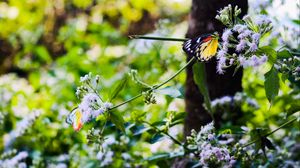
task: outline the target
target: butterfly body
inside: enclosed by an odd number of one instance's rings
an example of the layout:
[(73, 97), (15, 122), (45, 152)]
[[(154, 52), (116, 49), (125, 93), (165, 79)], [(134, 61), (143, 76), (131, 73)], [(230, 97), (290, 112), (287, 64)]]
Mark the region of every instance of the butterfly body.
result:
[(195, 56), (198, 60), (202, 61), (206, 61), (213, 57), (217, 52), (218, 44), (218, 35), (216, 34), (206, 34), (208, 35), (203, 35), (199, 37), (187, 40), (183, 45), (183, 49), (187, 54), (191, 56)]

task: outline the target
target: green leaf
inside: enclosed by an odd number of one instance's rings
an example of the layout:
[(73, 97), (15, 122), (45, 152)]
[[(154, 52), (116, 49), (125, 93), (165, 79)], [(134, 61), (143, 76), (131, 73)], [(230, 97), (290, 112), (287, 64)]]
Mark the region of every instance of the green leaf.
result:
[(176, 122), (177, 121), (183, 121), (185, 118), (187, 114), (186, 112), (176, 112), (174, 118), (172, 119), (172, 123)]
[(178, 89), (174, 87), (168, 87), (170, 86), (163, 88), (155, 90), (155, 92), (161, 94), (169, 96), (173, 98), (183, 98), (182, 94), (181, 93)]
[(151, 124), (153, 126), (161, 126), (166, 124), (166, 121), (157, 121)]
[(52, 60), (50, 55), (46, 47), (42, 46), (37, 46), (34, 51), (34, 52), (38, 57), (40, 60), (45, 62), (50, 63)]
[(292, 22), (294, 22), (296, 24), (300, 25), (300, 20), (298, 19), (293, 19)]
[(231, 129), (227, 128), (228, 129), (223, 129), (219, 131), (219, 134), (232, 134), (232, 133)]
[(170, 154), (168, 153), (159, 153), (155, 154), (145, 160), (149, 161), (156, 161), (168, 159), (170, 156)]
[(264, 75), (265, 77), (264, 88), (265, 86), (266, 97), (268, 98), (269, 102), (272, 102), (277, 95), (278, 95), (279, 89), (279, 79), (277, 70), (273, 67), (272, 67), (270, 71), (269, 71)]
[(292, 102), (290, 108), (288, 108), (287, 113), (287, 117), (294, 114), (295, 113), (300, 111), (300, 105), (299, 101), (294, 101), (296, 102)]
[(286, 73), (282, 73), (281, 77), (281, 81), (284, 83), (288, 78), (289, 76), (290, 75)]
[(218, 134), (243, 134), (244, 132), (244, 130), (239, 126), (226, 126), (222, 128), (221, 127), (218, 131)]
[(165, 136), (161, 135), (163, 134), (157, 133), (153, 135), (150, 140), (150, 143), (153, 144), (157, 142), (163, 138)]
[(114, 123), (117, 128), (124, 132), (125, 132), (124, 121), (123, 117), (118, 113), (117, 113), (113, 111), (111, 111), (110, 114), (110, 119), (112, 123)]
[(142, 134), (145, 132), (146, 132), (151, 129), (150, 127), (146, 127), (143, 125), (137, 125), (139, 126), (135, 126), (131, 128), (130, 129), (130, 130), (133, 134), (134, 136)]
[(272, 143), (268, 138), (264, 137), (263, 140), (264, 143), (267, 148), (270, 149), (275, 150), (275, 148), (273, 144)]
[(268, 132), (267, 131), (266, 129), (256, 128), (250, 131), (250, 136), (252, 141), (256, 140), (255, 145), (255, 150), (256, 154), (261, 148), (263, 151), (264, 153), (265, 145), (262, 140), (263, 140), (264, 137), (262, 136), (264, 135)]
[(138, 111), (135, 111), (131, 112), (131, 113), (130, 117), (132, 121), (138, 123), (142, 123), (143, 119), (144, 120), (147, 113), (148, 112)]
[(207, 85), (206, 77), (205, 64), (203, 63), (198, 62), (193, 65), (193, 76), (194, 80), (198, 87), (202, 95), (203, 95), (205, 104), (209, 111), (212, 112), (210, 99), (209, 94), (208, 88)]
[(272, 64), (273, 65), (276, 61), (277, 57), (277, 53), (272, 47), (268, 46), (264, 46), (260, 48), (259, 49), (257, 53), (258, 54), (263, 55), (261, 54), (266, 54), (268, 57), (268, 62)]
[(289, 58), (293, 55), (288, 51), (290, 50), (285, 49), (284, 50), (278, 51), (277, 54), (277, 58), (284, 59)]
[(117, 97), (117, 96), (122, 90), (126, 85), (128, 81), (128, 79), (127, 75), (124, 75), (123, 79), (119, 82), (115, 89), (114, 88), (110, 95), (109, 101), (111, 101), (115, 98)]

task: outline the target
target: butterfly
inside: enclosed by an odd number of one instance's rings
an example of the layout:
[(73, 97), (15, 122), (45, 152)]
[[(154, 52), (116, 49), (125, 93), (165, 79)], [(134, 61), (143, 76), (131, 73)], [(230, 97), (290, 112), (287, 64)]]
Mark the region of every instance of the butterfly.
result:
[(189, 55), (191, 56), (195, 56), (198, 60), (202, 61), (206, 61), (213, 57), (215, 54), (216, 56), (218, 45), (218, 34), (216, 33), (212, 34), (203, 35), (201, 36), (196, 38), (190, 39), (184, 42), (183, 46), (183, 50)]
[(83, 124), (82, 119), (82, 113), (78, 107), (76, 107), (76, 109), (75, 107), (67, 117), (66, 120), (67, 123), (72, 125), (74, 130), (77, 131), (78, 131), (82, 128)]

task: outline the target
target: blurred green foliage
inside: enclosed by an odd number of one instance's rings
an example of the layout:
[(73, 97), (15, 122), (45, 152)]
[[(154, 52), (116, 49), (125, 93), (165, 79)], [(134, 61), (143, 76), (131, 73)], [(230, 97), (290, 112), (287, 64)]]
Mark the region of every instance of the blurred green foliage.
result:
[[(59, 0), (52, 1), (42, 0), (11, 0), (0, 2), (0, 40), (1, 44), (0, 55), (0, 72), (3, 74), (0, 79), (0, 110), (2, 117), (0, 131), (1, 140), (0, 151), (3, 152), (12, 149), (19, 151), (28, 151), (30, 156), (26, 163), (40, 167), (48, 166), (52, 163), (58, 164), (56, 158), (64, 154), (69, 154), (73, 162), (67, 165), (77, 167), (85, 166), (95, 161), (97, 153), (88, 153), (91, 148), (87, 146), (85, 134), (92, 125), (88, 125), (79, 132), (74, 132), (71, 126), (65, 123), (65, 119), (70, 110), (77, 105), (78, 101), (75, 96), (76, 88), (79, 84), (79, 77), (90, 72), (101, 75), (101, 94), (106, 96), (107, 100), (112, 87), (116, 87), (118, 81), (132, 69), (136, 69), (143, 80), (151, 84), (155, 84), (165, 79), (185, 62), (185, 57), (181, 51), (181, 45), (175, 42), (165, 43), (152, 41), (148, 42), (141, 40), (128, 41), (127, 34), (133, 34), (152, 33), (159, 36), (184, 36), (187, 24), (183, 24), (189, 9), (189, 5), (182, 6), (180, 2), (160, 0), (88, 0), (84, 1), (76, 0), (69, 1)], [(165, 116), (171, 102), (173, 107), (183, 112), (183, 99), (170, 100), (160, 95), (157, 105), (149, 105), (145, 106), (142, 100), (124, 106), (116, 110), (129, 121), (129, 114), (134, 111), (147, 111), (147, 120), (151, 122), (158, 121)], [(21, 126), (17, 124), (36, 110), (40, 110), (41, 114), (30, 128), (23, 127), (25, 133), (12, 142), (7, 138), (13, 130)], [(137, 139), (135, 143), (127, 147), (126, 151), (135, 152), (135, 156), (139, 158), (151, 155), (148, 143), (139, 140), (148, 140), (150, 135), (146, 134)], [(127, 84), (127, 88), (112, 102), (117, 104), (141, 92), (143, 88), (131, 81)], [(185, 77), (183, 73), (170, 84), (182, 89)], [(114, 127), (106, 130), (107, 134), (113, 134), (118, 139), (121, 135)], [(116, 164), (116, 168), (121, 166), (123, 158), (119, 157), (121, 163)], [(118, 150), (125, 150), (120, 145)], [(79, 159), (81, 164), (74, 162)], [(103, 124), (100, 118), (99, 124)], [(83, 157), (87, 161), (82, 161)]]

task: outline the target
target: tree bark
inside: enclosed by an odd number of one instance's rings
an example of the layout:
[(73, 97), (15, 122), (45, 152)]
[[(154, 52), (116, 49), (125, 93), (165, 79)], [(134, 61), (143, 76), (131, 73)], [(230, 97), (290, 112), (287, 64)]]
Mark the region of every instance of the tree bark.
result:
[[(241, 17), (247, 13), (248, 5), (247, 0), (192, 0), (192, 6), (191, 11), (189, 17), (189, 25), (188, 30), (186, 36), (189, 38), (193, 38), (199, 36), (203, 34), (212, 33), (216, 31), (221, 35), (224, 28), (221, 22), (215, 19), (218, 10), (230, 4), (234, 7), (236, 5), (240, 7), (242, 11)], [(192, 129), (199, 130), (201, 126), (208, 123), (212, 121), (210, 116), (203, 106), (203, 97), (199, 91), (193, 79), (193, 75), (192, 66), (187, 68), (186, 88), (185, 99), (187, 116), (185, 121), (184, 130), (184, 135), (190, 135), (190, 130)], [(233, 77), (234, 68), (230, 68), (226, 70), (225, 74), (221, 75), (216, 73), (216, 59), (214, 58), (206, 64), (207, 82), (211, 99), (219, 98), (226, 95), (233, 95), (237, 92), (242, 90), (241, 80), (242, 78), (242, 70), (238, 71)], [(215, 123), (218, 127), (221, 121), (221, 117), (215, 114)], [(186, 59), (189, 60), (190, 56)]]

